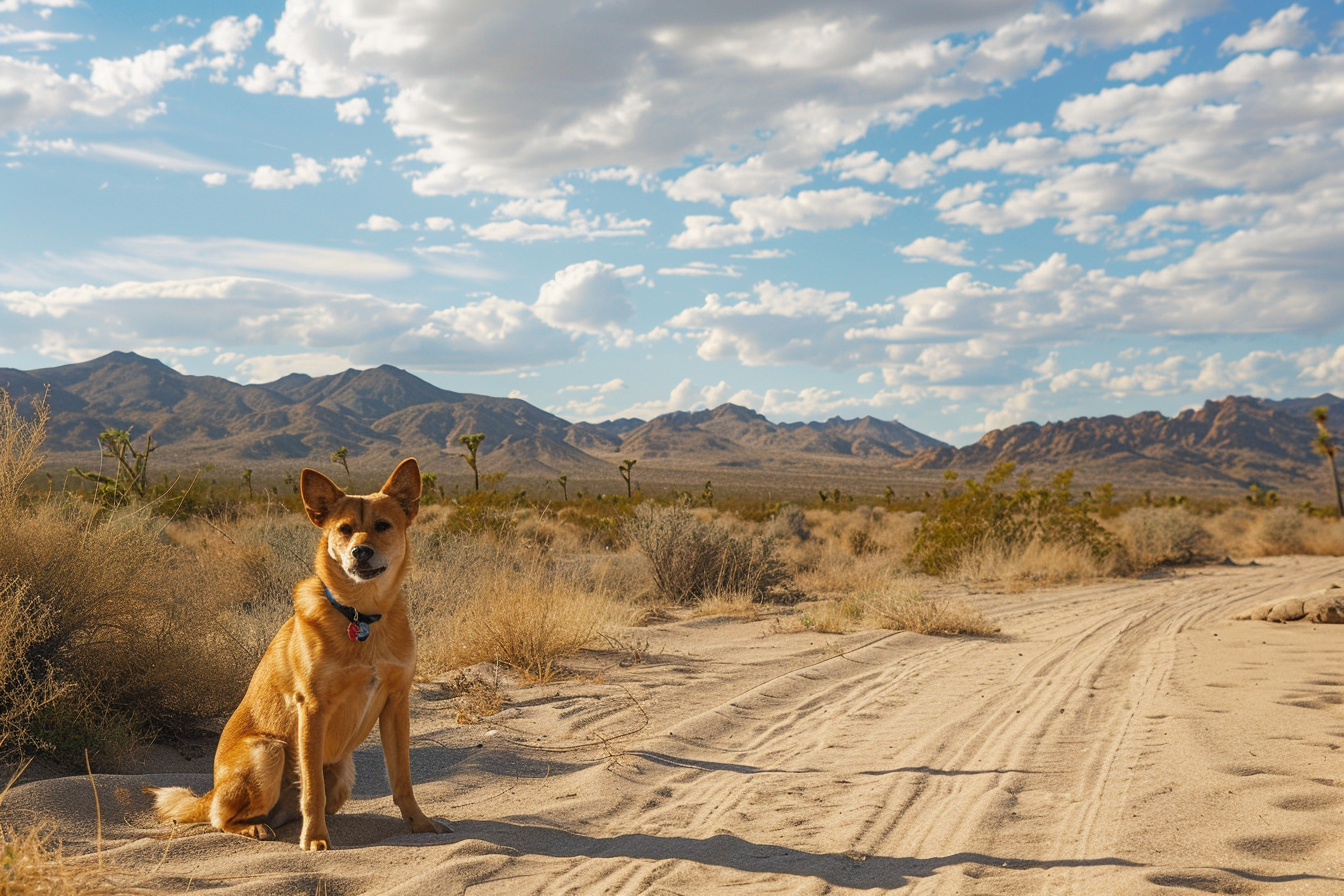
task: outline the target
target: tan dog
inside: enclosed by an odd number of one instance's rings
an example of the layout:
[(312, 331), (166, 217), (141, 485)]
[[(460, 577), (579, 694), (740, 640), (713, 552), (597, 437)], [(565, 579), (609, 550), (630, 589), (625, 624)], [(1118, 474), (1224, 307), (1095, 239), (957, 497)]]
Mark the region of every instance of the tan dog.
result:
[(208, 822), (220, 830), (269, 840), (275, 836), (272, 828), (302, 817), (301, 848), (320, 850), (331, 846), (325, 816), (337, 812), (350, 796), (355, 776), (352, 754), (378, 721), (386, 766), (395, 803), (414, 832), (440, 832), (448, 830), (425, 816), (413, 796), (409, 760), (409, 694), (414, 666), (414, 643), (401, 586), (410, 564), (407, 529), (418, 512), (421, 482), (417, 461), (404, 459), (377, 494), (349, 497), (325, 475), (308, 468), (301, 472), (301, 496), (309, 519), (323, 530), (313, 577), (300, 582), (293, 591), (294, 612), (269, 645), (240, 704), (222, 732), (215, 759), (213, 790), (199, 797), (184, 787), (150, 788), (161, 821)]

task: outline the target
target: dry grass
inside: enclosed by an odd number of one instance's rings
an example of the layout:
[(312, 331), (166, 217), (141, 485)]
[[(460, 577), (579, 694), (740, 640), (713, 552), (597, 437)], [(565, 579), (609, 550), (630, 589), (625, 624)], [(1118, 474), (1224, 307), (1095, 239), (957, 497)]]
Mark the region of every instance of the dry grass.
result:
[(1126, 559), (1133, 570), (1140, 571), (1164, 564), (1182, 564), (1211, 559), (1220, 555), (1220, 547), (1198, 517), (1181, 507), (1136, 507), (1126, 512), (1111, 522), (1110, 527), (1119, 540)]
[(718, 591), (749, 593), (758, 600), (791, 600), (796, 594), (789, 569), (777, 553), (773, 538), (753, 534), (734, 534), (724, 526), (701, 520), (684, 506), (662, 507), (643, 503), (625, 523), (625, 534), (645, 556), (657, 591), (663, 599), (680, 604), (690, 603)]
[(813, 602), (799, 608), (798, 612), (776, 620), (772, 629), (777, 632), (844, 633), (863, 629), (880, 628), (934, 635), (946, 634), (994, 635), (1000, 629), (978, 610), (958, 598), (947, 596), (931, 596), (915, 578), (898, 575), (873, 592)]
[(1301, 554), (1344, 556), (1344, 525), (1338, 519), (1309, 516), (1291, 507), (1260, 508), (1236, 507), (1224, 512), (1209, 520), (1207, 525), (1224, 553), (1239, 557), (1256, 557)]
[(476, 539), (448, 539), (423, 545), (409, 586), (413, 619), (419, 635), (418, 653), (421, 670), (433, 674), (482, 662), (504, 663), (535, 680), (548, 680), (561, 672), (560, 660), (590, 646), (605, 632), (633, 620), (632, 607), (617, 601), (601, 582), (588, 581), (575, 571), (562, 569), (534, 548), (515, 541), (488, 542)]
[(984, 543), (963, 555), (948, 577), (954, 581), (1012, 591), (1092, 582), (1115, 572), (1115, 562), (1110, 558), (1100, 559), (1086, 547), (1033, 541), (1019, 547), (1009, 547), (994, 542)]
[[(101, 864), (73, 863), (63, 856), (58, 843), (54, 842), (53, 832), (40, 827), (22, 830), (0, 825), (0, 896), (100, 896), (121, 892), (110, 885)], [(23, 770), (21, 765), (0, 793), (0, 804)]]
[(888, 588), (867, 598), (864, 603), (864, 620), (877, 627), (930, 635), (941, 634), (965, 634), (986, 636), (999, 633), (1000, 629), (977, 609), (956, 598), (932, 596), (908, 581), (897, 581)]
[(693, 607), (690, 616), (695, 617), (729, 617), (747, 620), (754, 620), (760, 617), (762, 607), (749, 592), (715, 592), (698, 601)]
[(486, 677), (475, 671), (460, 670), (444, 684), (445, 689), (453, 698), (457, 709), (456, 720), (458, 724), (477, 724), (487, 717), (497, 714), (507, 703), (507, 697), (499, 681), (498, 667), (492, 666), (492, 676)]

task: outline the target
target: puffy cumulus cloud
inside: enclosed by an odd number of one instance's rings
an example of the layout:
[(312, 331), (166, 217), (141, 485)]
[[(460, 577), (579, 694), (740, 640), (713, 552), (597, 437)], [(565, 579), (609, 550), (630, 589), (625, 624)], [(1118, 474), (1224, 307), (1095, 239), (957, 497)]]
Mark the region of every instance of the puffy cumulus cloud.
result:
[(122, 345), (175, 346), (205, 343), (233, 347), (289, 344), (318, 347), (346, 346), (353, 343), (351, 321), (359, 320), (360, 339), (388, 340), (423, 315), (417, 306), (386, 301), (370, 295), (327, 293), (300, 289), (270, 280), (235, 277), (219, 277), (194, 280), (147, 282), (130, 281), (107, 286), (62, 287), (42, 293), (23, 291), (0, 292), (0, 303), (9, 313), (7, 322), (20, 332), (59, 329), (71, 345), (99, 353)]
[(706, 360), (735, 359), (749, 366), (795, 363), (805, 363), (827, 367), (845, 367), (882, 358), (881, 350), (847, 341), (843, 324), (860, 313), (848, 292), (833, 292), (765, 281), (754, 285), (753, 294), (729, 296), (738, 300), (725, 302), (716, 292), (706, 296), (703, 306), (684, 309), (667, 322), (667, 326), (685, 331), (698, 342), (697, 355)]
[(260, 28), (262, 19), (254, 15), (241, 19), (231, 16), (215, 21), (204, 36), (189, 44), (173, 44), (131, 56), (112, 59), (98, 57), (88, 61), (88, 76), (78, 74), (62, 75), (49, 64), (0, 55), (0, 132), (30, 129), (50, 121), (83, 116), (102, 118), (124, 115), (137, 123), (162, 112), (164, 107), (152, 100), (170, 82), (192, 78), (199, 71), (207, 72), (212, 80), (220, 80), (239, 63), (242, 54)]
[(1298, 47), (1312, 38), (1311, 31), (1301, 22), (1307, 11), (1305, 7), (1294, 4), (1279, 11), (1269, 21), (1255, 20), (1245, 34), (1228, 36), (1220, 46), (1220, 52), (1227, 54), (1270, 50), (1282, 47)]
[(968, 245), (964, 240), (954, 242), (938, 237), (921, 237), (904, 246), (896, 247), (895, 252), (904, 256), (910, 261), (916, 262), (935, 261), (947, 264), (974, 266), (974, 262), (964, 258)]
[(293, 373), (301, 373), (313, 376), (321, 376), (339, 373), (349, 369), (370, 366), (357, 364), (344, 355), (320, 352), (246, 356), (236, 353), (229, 353), (227, 361), (215, 361), (234, 367), (248, 383), (264, 383), (271, 382)]
[(362, 229), (376, 232), (385, 231), (395, 232), (401, 230), (405, 225), (393, 217), (376, 214), (371, 214), (367, 220), (356, 225), (358, 229)]
[(319, 184), (322, 179), (321, 175), (329, 169), (313, 158), (305, 157), (298, 153), (293, 153), (293, 168), (277, 169), (268, 165), (262, 165), (248, 175), (249, 182), (254, 189), (268, 190), (291, 189), (297, 186)]
[(543, 365), (577, 357), (583, 346), (568, 333), (542, 321), (527, 303), (489, 296), (462, 306), (438, 310), (430, 314), (428, 321), (398, 336), (390, 346), (393, 356), (404, 359), (406, 365), (420, 368), (496, 372)]
[(820, 231), (850, 227), (886, 213), (901, 203), (891, 197), (856, 187), (801, 192), (795, 196), (738, 199), (729, 206), (736, 221), (726, 224), (721, 216), (692, 215), (684, 218), (685, 231), (674, 236), (669, 243), (670, 247), (683, 249), (712, 248), (751, 243), (758, 239), (778, 237), (790, 231)]
[(397, 135), (420, 144), (409, 157), (422, 165), (413, 186), (421, 194), (459, 194), (475, 191), (534, 196), (564, 172), (606, 170), (637, 179), (699, 160), (695, 169), (669, 183), (676, 197), (721, 202), (724, 196), (777, 194), (803, 182), (801, 173), (875, 127), (903, 124), (921, 110), (957, 103), (1058, 64), (1046, 55), (1088, 42), (1109, 46), (1158, 38), (1212, 7), (1214, 0), (1103, 0), (1077, 15), (1026, 0), (931, 5), (916, 10), (871, 0), (703, 5), (652, 3), (587, 6), (579, 16), (571, 3), (431, 5), (401, 0), (370, 6), (330, 0), (289, 0), (267, 45), (278, 58), (239, 80), (245, 88), (340, 99), (378, 82), (390, 88), (386, 118)]
[(367, 157), (360, 155), (350, 157), (334, 158), (330, 161), (330, 166), (337, 177), (352, 183), (357, 181), (361, 175), (367, 162)]
[(227, 174), (222, 172), (211, 172), (203, 175), (202, 180), (208, 187), (215, 187), (224, 186), (227, 182)]
[(555, 328), (571, 333), (601, 336), (623, 345), (629, 345), (634, 336), (623, 326), (633, 317), (634, 307), (630, 301), (626, 281), (641, 274), (644, 269), (640, 266), (622, 268), (600, 261), (593, 260), (571, 265), (556, 273), (553, 279), (542, 285), (533, 310), (538, 318)]
[(1180, 53), (1182, 48), (1174, 47), (1166, 49), (1144, 52), (1136, 52), (1127, 58), (1112, 64), (1107, 73), (1107, 78), (1111, 80), (1140, 81), (1165, 71), (1171, 63)]
[[(14, 339), (58, 360), (83, 360), (129, 344), (154, 353), (185, 356), (210, 349), (221, 365), (231, 365), (253, 380), (291, 371), (305, 359), (327, 359), (344, 367), (384, 363), (389, 357), (412, 369), (481, 372), (525, 369), (578, 357), (594, 337), (607, 344), (629, 345), (634, 339), (621, 325), (633, 314), (622, 279), (639, 275), (639, 270), (595, 261), (569, 266), (543, 285), (534, 304), (490, 295), (457, 306), (435, 309), (374, 296), (300, 288), (274, 280), (233, 276), (159, 281), (126, 281), (109, 285), (0, 292), (0, 323)], [(600, 396), (625, 388), (618, 378), (593, 387)]]
[(335, 110), (339, 121), (358, 125), (362, 125), (371, 113), (371, 108), (368, 100), (363, 97), (356, 97), (350, 100), (336, 103)]

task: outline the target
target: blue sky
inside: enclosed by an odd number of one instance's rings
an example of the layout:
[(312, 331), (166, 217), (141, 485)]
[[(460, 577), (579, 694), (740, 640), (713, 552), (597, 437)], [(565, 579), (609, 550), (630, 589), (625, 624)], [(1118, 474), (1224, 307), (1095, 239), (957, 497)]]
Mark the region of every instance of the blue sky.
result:
[(189, 372), (252, 382), (392, 363), (452, 390), (519, 396), (572, 420), (641, 416), (737, 401), (777, 421), (875, 414), (962, 445), (1008, 423), (1188, 406), (1228, 394), (1297, 396), (1344, 390), (1344, 51), (1339, 4), (1124, 0), (1079, 3), (744, 0), (740, 2), (477, 2), (100, 3), (77, 0), (0, 0), (0, 365), (30, 369), (131, 349)]

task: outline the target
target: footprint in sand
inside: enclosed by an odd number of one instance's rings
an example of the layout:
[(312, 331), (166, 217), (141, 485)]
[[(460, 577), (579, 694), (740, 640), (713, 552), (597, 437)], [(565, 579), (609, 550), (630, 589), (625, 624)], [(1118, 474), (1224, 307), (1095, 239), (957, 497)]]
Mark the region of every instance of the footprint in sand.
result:
[(1270, 804), (1274, 807), (1289, 811), (1313, 811), (1329, 808), (1339, 803), (1344, 798), (1335, 793), (1308, 793), (1292, 794), (1281, 797)]
[(1287, 835), (1270, 835), (1239, 838), (1228, 841), (1228, 845), (1242, 853), (1262, 859), (1281, 861), (1287, 861), (1304, 858), (1314, 852), (1321, 841), (1320, 836), (1304, 834), (1291, 834)]

